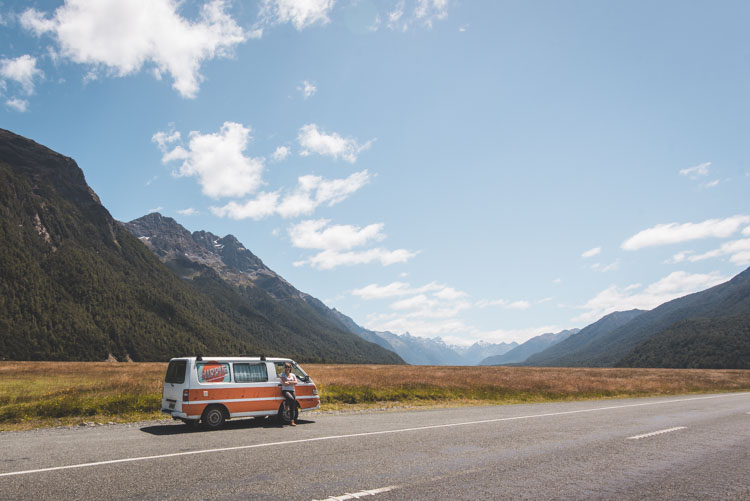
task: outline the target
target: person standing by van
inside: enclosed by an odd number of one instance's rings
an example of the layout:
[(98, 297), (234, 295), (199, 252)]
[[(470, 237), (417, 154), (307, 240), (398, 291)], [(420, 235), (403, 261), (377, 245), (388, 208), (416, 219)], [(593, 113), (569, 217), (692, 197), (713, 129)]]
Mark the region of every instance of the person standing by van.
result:
[(280, 376), (282, 383), (282, 395), (286, 400), (289, 409), (289, 413), (291, 420), (291, 426), (296, 426), (294, 419), (296, 408), (295, 386), (297, 383), (296, 375), (292, 373), (292, 365), (287, 362), (284, 366), (284, 371)]

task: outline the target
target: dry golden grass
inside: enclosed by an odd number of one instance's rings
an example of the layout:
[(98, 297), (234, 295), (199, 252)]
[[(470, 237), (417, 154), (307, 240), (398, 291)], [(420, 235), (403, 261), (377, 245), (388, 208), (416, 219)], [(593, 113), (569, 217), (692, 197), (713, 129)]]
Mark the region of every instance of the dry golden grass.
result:
[(391, 366), (381, 365), (336, 365), (308, 364), (305, 369), (324, 390), (326, 386), (349, 387), (365, 386), (375, 389), (391, 389), (419, 387), (471, 392), (476, 391), (490, 390), (508, 393), (534, 393), (574, 397), (589, 395), (616, 396), (679, 394), (701, 392), (740, 391), (750, 389), (750, 370), (731, 370), (575, 368), (498, 367)]
[[(734, 370), (613, 369), (585, 368), (465, 367), (306, 364), (303, 366), (316, 382), (320, 390), (323, 410), (402, 407), (407, 406), (444, 406), (511, 403), (663, 395), (750, 390), (750, 371)], [(166, 363), (0, 362), (0, 430), (19, 429), (86, 422), (131, 421), (160, 418), (160, 398)]]

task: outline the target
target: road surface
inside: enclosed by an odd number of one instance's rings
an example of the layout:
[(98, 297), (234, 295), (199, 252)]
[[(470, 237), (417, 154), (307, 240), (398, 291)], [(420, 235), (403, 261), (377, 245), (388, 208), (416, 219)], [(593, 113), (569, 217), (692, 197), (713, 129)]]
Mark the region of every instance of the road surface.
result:
[(0, 499), (287, 499), (291, 500), (352, 499), (392, 500), (453, 499), (696, 499), (750, 500), (750, 392), (656, 398), (343, 414), (303, 414), (298, 427), (281, 427), (269, 420), (237, 420), (218, 432), (195, 431), (180, 423), (162, 422), (0, 433)]

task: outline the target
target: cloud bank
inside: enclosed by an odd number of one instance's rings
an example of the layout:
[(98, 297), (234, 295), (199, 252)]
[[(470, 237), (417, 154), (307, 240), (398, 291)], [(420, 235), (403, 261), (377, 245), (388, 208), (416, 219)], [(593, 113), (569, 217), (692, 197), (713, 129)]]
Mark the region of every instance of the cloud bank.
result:
[(178, 13), (180, 3), (173, 0), (95, 0), (68, 0), (50, 16), (33, 8), (25, 10), (20, 18), (22, 26), (38, 36), (49, 35), (55, 42), (58, 56), (89, 67), (91, 75), (105, 74), (120, 77), (137, 73), (146, 65), (152, 65), (158, 78), (163, 73), (167, 73), (173, 78), (173, 86), (183, 97), (193, 98), (197, 95), (202, 77), (200, 67), (206, 61), (219, 57), (228, 57), (235, 46), (247, 40), (252, 34), (245, 33), (226, 11), (226, 3), (222, 0), (213, 0), (203, 5), (197, 22), (186, 19)]
[(737, 215), (723, 219), (711, 219), (698, 223), (687, 223), (681, 224), (677, 223), (659, 224), (638, 233), (626, 240), (621, 247), (625, 250), (637, 250), (648, 247), (665, 245), (707, 238), (726, 238), (737, 232), (744, 226), (750, 223), (750, 215)]

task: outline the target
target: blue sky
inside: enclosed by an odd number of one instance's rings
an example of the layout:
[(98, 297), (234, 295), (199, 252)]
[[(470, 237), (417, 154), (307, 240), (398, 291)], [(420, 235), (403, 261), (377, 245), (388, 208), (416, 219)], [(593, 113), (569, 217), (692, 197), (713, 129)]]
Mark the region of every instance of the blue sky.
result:
[(747, 2), (603, 1), (312, 0), (212, 1), (129, 0), (0, 1), (0, 125), (74, 158), (113, 217), (126, 222), (156, 210), (190, 229), (234, 235), (285, 279), (372, 329), (442, 338), (449, 343), (523, 341), (537, 334), (587, 325), (611, 311), (654, 307), (663, 302), (723, 282), (750, 266), (750, 99), (750, 6)]

